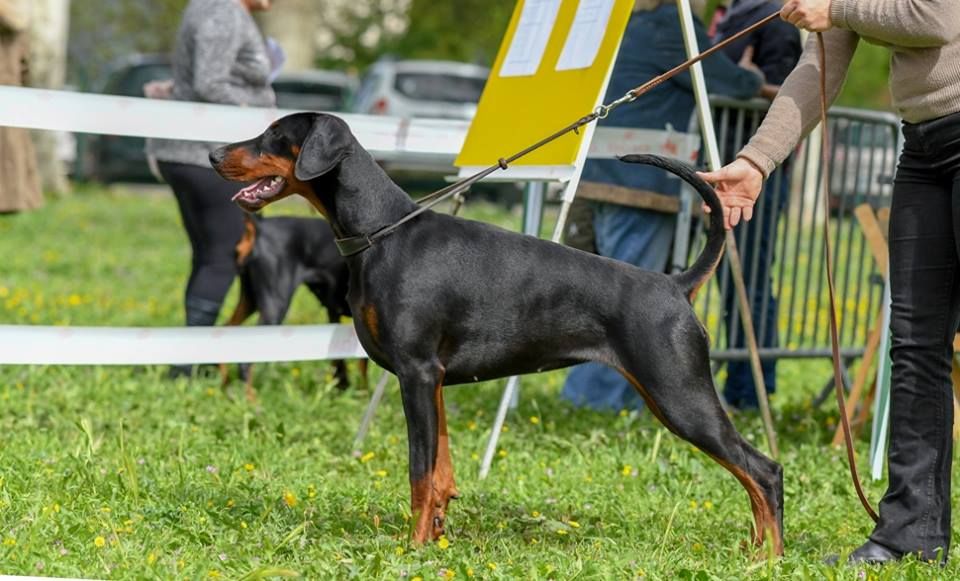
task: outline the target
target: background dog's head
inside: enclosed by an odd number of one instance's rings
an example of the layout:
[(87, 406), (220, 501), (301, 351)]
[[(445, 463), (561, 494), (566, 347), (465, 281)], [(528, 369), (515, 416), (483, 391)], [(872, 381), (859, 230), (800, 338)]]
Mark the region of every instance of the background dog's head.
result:
[(240, 190), (233, 199), (246, 210), (255, 211), (292, 194), (300, 194), (316, 204), (316, 196), (309, 182), (332, 171), (354, 150), (355, 140), (346, 123), (338, 117), (317, 113), (298, 113), (281, 118), (272, 124), (258, 137), (219, 148), (210, 154), (211, 165), (220, 175), (229, 180), (255, 183)]

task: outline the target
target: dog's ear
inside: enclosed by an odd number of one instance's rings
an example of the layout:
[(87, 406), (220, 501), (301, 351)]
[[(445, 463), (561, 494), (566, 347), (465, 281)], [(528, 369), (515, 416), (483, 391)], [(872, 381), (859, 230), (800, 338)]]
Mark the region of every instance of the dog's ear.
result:
[(295, 167), (295, 177), (301, 181), (308, 181), (325, 174), (338, 165), (346, 156), (352, 152), (354, 139), (347, 125), (341, 119), (327, 115), (318, 115), (314, 121), (311, 129), (303, 143)]

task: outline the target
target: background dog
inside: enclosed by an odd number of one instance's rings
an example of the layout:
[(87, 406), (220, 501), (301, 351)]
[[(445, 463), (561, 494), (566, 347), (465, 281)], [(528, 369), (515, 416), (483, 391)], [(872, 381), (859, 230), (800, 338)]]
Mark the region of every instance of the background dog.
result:
[[(226, 325), (240, 325), (255, 313), (259, 312), (259, 325), (279, 325), (285, 319), (295, 292), (301, 285), (305, 285), (327, 311), (329, 322), (335, 324), (351, 314), (347, 300), (348, 272), (346, 261), (337, 251), (332, 230), (327, 221), (319, 218), (285, 217), (267, 218), (248, 213), (245, 217), (245, 232), (236, 248), (236, 256), (240, 286), (239, 300)], [(333, 362), (337, 387), (346, 389), (350, 386), (346, 364), (342, 359)], [(251, 364), (241, 364), (240, 374), (245, 383), (247, 397), (252, 401), (255, 397)], [(361, 385), (366, 388), (367, 360), (363, 358), (360, 362)], [(227, 366), (220, 365), (224, 388), (229, 381)]]

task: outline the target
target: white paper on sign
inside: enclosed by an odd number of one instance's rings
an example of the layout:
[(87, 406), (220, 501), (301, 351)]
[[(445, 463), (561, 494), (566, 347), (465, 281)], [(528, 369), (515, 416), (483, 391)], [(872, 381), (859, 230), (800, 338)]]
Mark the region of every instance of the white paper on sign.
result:
[(500, 77), (533, 76), (538, 69), (555, 23), (561, 0), (525, 0), (519, 21), (506, 57), (500, 71)]
[(606, 31), (612, 11), (614, 0), (580, 0), (574, 20), (557, 64), (557, 71), (590, 68), (595, 60)]

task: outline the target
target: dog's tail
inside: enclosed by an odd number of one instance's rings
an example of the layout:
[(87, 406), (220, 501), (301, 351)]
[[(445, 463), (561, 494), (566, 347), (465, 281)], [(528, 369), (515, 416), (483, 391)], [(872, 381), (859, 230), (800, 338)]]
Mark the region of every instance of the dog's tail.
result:
[(692, 167), (680, 161), (655, 155), (643, 154), (634, 154), (621, 157), (622, 161), (656, 166), (676, 175), (692, 186), (702, 198), (710, 210), (710, 222), (706, 244), (701, 254), (689, 268), (673, 277), (675, 281), (692, 301), (698, 290), (712, 275), (723, 254), (725, 241), (725, 232), (721, 202), (713, 188), (695, 173)]

